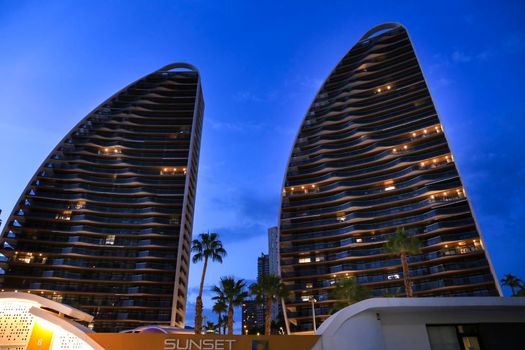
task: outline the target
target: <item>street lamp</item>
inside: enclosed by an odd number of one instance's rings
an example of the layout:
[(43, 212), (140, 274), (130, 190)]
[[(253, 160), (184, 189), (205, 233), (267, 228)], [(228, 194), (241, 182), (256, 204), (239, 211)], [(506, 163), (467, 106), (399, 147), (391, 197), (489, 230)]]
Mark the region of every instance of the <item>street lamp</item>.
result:
[(312, 297), (308, 300), (311, 302), (312, 306), (312, 310), (313, 326), (314, 331), (315, 333), (317, 329), (316, 326), (316, 321), (315, 310), (315, 306), (314, 306), (317, 301), (314, 297)]

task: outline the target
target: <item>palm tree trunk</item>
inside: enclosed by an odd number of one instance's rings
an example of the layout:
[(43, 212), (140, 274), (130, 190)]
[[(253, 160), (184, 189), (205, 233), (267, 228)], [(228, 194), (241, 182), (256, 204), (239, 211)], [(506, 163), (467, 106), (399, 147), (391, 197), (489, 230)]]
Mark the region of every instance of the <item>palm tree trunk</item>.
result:
[(514, 285), (510, 285), (512, 293), (512, 296), (516, 296), (515, 290), (515, 286)]
[(233, 317), (234, 309), (233, 311), (233, 306), (230, 302), (230, 304), (228, 308), (228, 335), (233, 335)]
[(272, 297), (268, 296), (266, 298), (265, 323), (265, 335), (271, 335), (271, 311), (272, 301)]
[(195, 334), (201, 334), (202, 330), (202, 315), (203, 309), (202, 296), (207, 265), (208, 261), (208, 257), (205, 257), (204, 262), (199, 291), (196, 301), (195, 325)]
[(401, 253), (400, 257), (401, 259), (402, 266), (403, 272), (403, 277), (404, 281), (405, 291), (407, 297), (412, 297), (413, 295), (412, 286), (409, 275), (409, 269), (407, 261), (407, 257), (406, 253)]

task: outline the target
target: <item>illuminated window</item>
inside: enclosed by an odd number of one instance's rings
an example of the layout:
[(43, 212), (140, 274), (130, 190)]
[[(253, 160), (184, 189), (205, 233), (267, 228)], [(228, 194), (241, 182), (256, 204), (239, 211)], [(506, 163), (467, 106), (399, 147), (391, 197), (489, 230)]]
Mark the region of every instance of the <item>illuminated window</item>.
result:
[(302, 295), (301, 298), (302, 301), (305, 302), (309, 302), (313, 297), (312, 295)]
[(470, 247), (466, 246), (462, 247), (459, 247), (459, 250), (460, 254), (465, 254), (470, 252), (471, 251)]
[(82, 200), (80, 201), (78, 201), (75, 206), (75, 209), (81, 209), (85, 208), (86, 202)]
[(51, 297), (51, 300), (61, 303), (63, 299), (63, 296), (55, 293), (55, 291)]
[(386, 191), (394, 190), (396, 188), (394, 184), (394, 181), (393, 180), (389, 180), (384, 182), (385, 190)]
[(324, 261), (325, 259), (325, 257), (323, 256), (316, 256), (315, 259), (316, 262)]
[(313, 288), (313, 284), (312, 282), (308, 282), (305, 284), (305, 288), (309, 289)]
[(17, 254), (15, 258), (17, 262), (30, 263), (32, 263), (34, 259), (33, 254), (31, 253), (25, 253), (23, 254)]
[(57, 214), (56, 213), (55, 219), (60, 220), (65, 220), (67, 221), (71, 219), (72, 210), (66, 210), (61, 213)]
[(400, 279), (400, 275), (398, 274), (391, 274), (387, 276), (387, 279), (390, 280), (395, 280)]
[(182, 174), (186, 175), (186, 168), (177, 168), (165, 167), (160, 170), (160, 175), (173, 175)]
[(363, 241), (363, 239), (361, 238), (356, 238), (355, 242), (356, 240), (356, 243), (362, 243)]
[(109, 235), (106, 237), (105, 244), (108, 245), (114, 245), (115, 241), (115, 235)]
[(98, 154), (103, 155), (115, 155), (123, 153), (120, 147), (121, 146), (113, 146), (111, 147), (105, 147), (98, 150)]
[(310, 257), (306, 257), (304, 258), (299, 258), (299, 263), (309, 263), (311, 262), (311, 258)]

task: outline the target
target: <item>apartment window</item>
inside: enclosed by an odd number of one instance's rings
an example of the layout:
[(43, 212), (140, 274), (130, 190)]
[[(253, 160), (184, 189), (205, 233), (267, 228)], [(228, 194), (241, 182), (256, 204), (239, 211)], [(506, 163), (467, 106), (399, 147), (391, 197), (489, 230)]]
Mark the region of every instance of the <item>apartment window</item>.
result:
[(313, 288), (313, 283), (311, 282), (307, 282), (305, 285), (306, 290), (307, 289), (309, 289)]
[(51, 297), (51, 301), (52, 299), (53, 301), (61, 303), (63, 300), (63, 296), (59, 294), (56, 294), (55, 291)]
[(61, 213), (57, 214), (56, 213), (55, 219), (59, 220), (63, 220), (67, 221), (70, 220), (72, 212), (71, 210), (66, 210)]
[(400, 275), (396, 273), (397, 274), (389, 274), (387, 277), (388, 280), (395, 280), (400, 279)]
[(357, 243), (362, 243), (363, 241), (363, 239), (361, 238), (356, 238), (355, 241)]
[(309, 257), (305, 257), (303, 258), (299, 258), (299, 263), (309, 263), (311, 262), (311, 258)]
[(33, 253), (25, 253), (27, 254), (22, 254), (16, 255), (16, 261), (19, 262), (28, 263), (32, 263), (34, 258), (32, 254)]
[(106, 237), (105, 244), (108, 245), (114, 245), (115, 241), (115, 235), (109, 235)]
[(385, 190), (386, 191), (394, 190), (396, 188), (394, 184), (394, 181), (393, 180), (389, 180), (384, 182)]
[(106, 147), (99, 149), (98, 154), (103, 155), (117, 155), (122, 153), (120, 146), (115, 146), (111, 147)]
[(86, 202), (82, 200), (80, 201), (78, 201), (75, 205), (75, 209), (77, 209), (77, 210), (85, 208)]
[(313, 297), (312, 295), (302, 295), (301, 298), (302, 301), (305, 302), (309, 302)]
[(160, 175), (173, 175), (182, 174), (186, 175), (187, 169), (185, 168), (171, 168), (165, 167), (160, 170)]
[(325, 257), (323, 256), (316, 256), (315, 259), (316, 262), (320, 262), (325, 260)]

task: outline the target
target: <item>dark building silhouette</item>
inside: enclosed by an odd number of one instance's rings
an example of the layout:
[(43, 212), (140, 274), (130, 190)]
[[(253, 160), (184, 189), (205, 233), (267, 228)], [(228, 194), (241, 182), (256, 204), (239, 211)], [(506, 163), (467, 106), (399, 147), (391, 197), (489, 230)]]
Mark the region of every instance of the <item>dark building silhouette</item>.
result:
[(22, 194), (5, 225), (0, 242), (0, 253), (5, 257), (0, 263), (6, 274), (0, 276), (1, 289), (33, 293), (74, 306), (95, 316), (94, 328), (98, 331), (117, 331), (150, 324), (161, 324), (184, 327), (189, 260), (204, 105), (199, 74), (193, 66), (186, 64), (172, 64), (150, 74), (129, 85), (104, 102), (79, 122), (61, 141), (40, 166)]
[(415, 296), (492, 296), (500, 294), (498, 285), (440, 121), (406, 29), (399, 24), (385, 24), (370, 30), (340, 61), (324, 83), (311, 105), (301, 126), (291, 153), (283, 187), (280, 217), (280, 258), (282, 277), (292, 294), (286, 304), (288, 317), (295, 332), (313, 330), (310, 298), (316, 298), (315, 310), (318, 325), (329, 316), (333, 303), (330, 293), (338, 279), (351, 277), (369, 288), (374, 296), (404, 295), (403, 276), (399, 258), (388, 254), (384, 248), (385, 241), (400, 227), (421, 239), (423, 253), (409, 257), (410, 276)]
[(270, 273), (270, 264), (269, 255), (267, 254), (261, 253), (261, 254), (258, 258), (258, 266), (257, 264), (258, 270), (258, 278), (260, 278), (263, 276), (268, 276)]
[(264, 332), (264, 316), (261, 324), (261, 320), (258, 316), (261, 306), (257, 304), (255, 300), (250, 299), (244, 301), (242, 305), (242, 334), (254, 334)]

